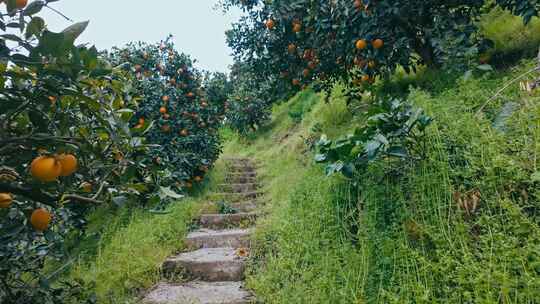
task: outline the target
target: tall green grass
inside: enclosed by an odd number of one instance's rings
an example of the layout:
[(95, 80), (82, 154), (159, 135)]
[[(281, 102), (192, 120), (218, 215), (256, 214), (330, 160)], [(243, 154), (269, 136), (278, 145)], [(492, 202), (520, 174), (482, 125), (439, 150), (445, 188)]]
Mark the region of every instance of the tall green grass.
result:
[[(537, 155), (540, 150), (540, 97), (523, 95), (514, 87), (504, 92), (503, 97), (488, 104), (483, 115), (475, 115), (480, 106), (505, 82), (533, 66), (533, 61), (526, 61), (518, 66), (464, 80), (453, 76), (452, 82), (434, 78), (431, 85), (436, 87), (429, 91), (423, 90), (424, 76), (418, 76), (418, 81), (406, 78), (409, 88), (408, 98), (436, 118), (426, 137), (427, 158), (415, 163), (403, 164), (399, 171), (388, 172), (385, 161), (374, 164), (367, 173), (356, 180), (357, 186), (339, 176), (325, 177), (323, 168), (313, 162), (313, 152), (309, 147), (309, 139), (325, 133), (333, 137), (344, 135), (362, 120), (361, 116), (351, 117), (338, 89), (329, 104), (324, 103), (321, 98), (298, 124), (287, 113), (298, 98), (275, 107), (271, 127), (258, 133), (253, 139), (243, 139), (229, 132), (226, 154), (240, 154), (257, 158), (262, 166), (260, 173), (266, 195), (268, 215), (258, 223), (248, 283), (263, 303), (537, 303), (540, 298), (540, 235), (538, 227), (540, 212), (540, 198)], [(491, 126), (507, 101), (516, 102), (520, 106), (506, 122), (506, 132), (498, 131)], [(477, 209), (470, 215), (456, 203), (456, 194), (464, 197), (475, 191), (482, 196)]]
[(160, 266), (166, 258), (184, 249), (184, 237), (191, 228), (192, 221), (207, 200), (208, 195), (224, 180), (225, 166), (224, 161), (218, 161), (210, 173), (204, 184), (197, 187), (190, 193), (190, 197), (171, 204), (163, 214), (157, 214), (137, 206), (126, 206), (116, 210), (107, 208), (98, 209), (90, 218), (87, 238), (75, 246), (77, 250), (72, 253), (73, 264), (64, 275), (64, 278), (74, 279), (85, 284), (90, 290), (96, 294), (98, 303), (137, 303), (140, 296), (147, 290), (162, 279)]

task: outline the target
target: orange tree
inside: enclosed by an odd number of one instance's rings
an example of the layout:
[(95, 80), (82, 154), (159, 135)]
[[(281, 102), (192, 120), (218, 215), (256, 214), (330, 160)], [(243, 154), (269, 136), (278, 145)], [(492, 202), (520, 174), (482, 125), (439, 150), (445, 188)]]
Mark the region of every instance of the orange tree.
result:
[[(129, 201), (140, 201), (141, 195), (156, 189), (163, 197), (176, 195), (170, 189), (158, 188), (158, 183), (152, 183), (160, 173), (151, 165), (150, 148), (142, 135), (147, 131), (147, 126), (137, 129), (130, 126), (136, 110), (136, 95), (125, 72), (99, 57), (97, 49), (74, 45), (74, 41), (86, 27), (88, 23), (77, 23), (58, 33), (47, 30), (44, 20), (36, 15), (52, 1), (35, 1), (7, 0), (0, 10), (0, 287), (0, 303), (66, 303), (71, 298), (80, 296), (71, 282), (65, 289), (57, 282), (50, 285), (55, 273), (48, 275), (41, 271), (47, 259), (63, 259), (63, 240), (68, 235), (76, 237), (84, 231), (86, 213), (97, 205), (123, 204)], [(84, 299), (74, 300), (80, 304)]]
[(227, 124), (233, 129), (245, 135), (251, 131), (257, 130), (260, 126), (269, 120), (270, 116), (270, 111), (271, 101), (273, 97), (272, 88), (268, 81), (260, 80), (252, 73), (247, 65), (239, 63), (235, 63), (232, 67), (230, 76), (233, 89), (229, 93), (229, 102), (227, 106)]
[[(246, 63), (253, 69), (254, 74), (265, 75), (267, 79), (279, 76), (284, 89), (293, 92), (316, 81), (320, 88), (328, 89), (337, 81), (342, 81), (352, 88), (367, 88), (379, 77), (387, 77), (399, 66), (410, 72), (419, 64), (438, 66), (449, 56), (461, 53), (481, 40), (476, 35), (475, 19), (487, 5), (485, 0), (433, 1), (421, 1), (339, 0), (335, 1), (313, 0), (281, 1), (241, 0), (223, 0), (223, 7), (239, 6), (247, 13), (228, 33), (228, 42), (233, 49), (237, 61)], [(500, 4), (527, 18), (538, 14), (538, 4), (536, 0), (499, 1)]]
[(136, 114), (132, 120), (132, 126), (137, 129), (149, 128), (143, 133), (148, 142), (157, 145), (151, 152), (154, 163), (161, 170), (160, 183), (175, 186), (179, 188), (190, 188), (196, 183), (200, 183), (218, 156), (221, 148), (217, 130), (221, 124), (225, 101), (218, 98), (213, 90), (209, 99), (202, 84), (203, 74), (194, 67), (190, 57), (175, 50), (170, 37), (158, 44), (133, 43), (123, 48), (114, 49), (110, 56), (112, 61), (123, 66), (134, 76), (136, 90), (141, 97)]
[[(364, 91), (373, 91), (375, 80), (388, 78), (398, 68), (402, 68), (407, 72), (414, 71), (419, 64), (439, 68), (451, 58), (470, 56), (488, 46), (477, 33), (475, 21), (482, 11), (496, 3), (521, 15), (528, 21), (533, 16), (538, 15), (539, 5), (536, 0), (489, 1), (475, 0), (442, 1), (438, 0), (422, 1), (399, 0), (393, 1), (369, 0), (338, 0), (334, 1), (316, 0), (274, 1), (251, 0), (223, 0), (222, 4), (225, 11), (235, 5), (241, 7), (246, 14), (227, 34), (228, 42), (234, 53), (236, 61), (245, 66), (248, 74), (254, 76), (259, 84), (266, 83), (278, 94), (268, 96), (267, 102), (277, 101), (309, 85), (319, 90), (330, 91), (336, 82), (344, 83), (349, 102), (362, 99)], [(351, 177), (354, 170), (363, 168), (367, 162), (385, 156), (397, 156), (401, 158), (412, 159), (409, 154), (414, 145), (402, 143), (418, 142), (414, 137), (417, 132), (407, 124), (428, 126), (430, 118), (410, 116), (421, 109), (412, 110), (407, 102), (391, 100), (372, 102), (362, 107), (372, 114), (370, 121), (377, 121), (384, 112), (384, 117), (393, 117), (393, 128), (386, 138), (379, 127), (386, 129), (387, 125), (359, 126), (352, 135), (334, 142), (323, 138), (321, 153), (317, 158), (322, 162), (330, 162), (329, 172), (340, 171)], [(395, 130), (400, 136), (392, 135)]]

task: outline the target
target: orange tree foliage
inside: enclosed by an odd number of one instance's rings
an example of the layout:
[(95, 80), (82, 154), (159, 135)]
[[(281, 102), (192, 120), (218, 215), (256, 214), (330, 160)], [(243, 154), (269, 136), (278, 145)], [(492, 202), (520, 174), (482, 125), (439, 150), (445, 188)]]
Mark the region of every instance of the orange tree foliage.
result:
[[(197, 180), (203, 177), (220, 154), (220, 143), (217, 131), (223, 119), (226, 97), (218, 95), (215, 89), (207, 93), (203, 83), (203, 74), (193, 67), (193, 63), (189, 56), (177, 52), (170, 38), (158, 44), (133, 43), (123, 48), (114, 50), (110, 56), (113, 62), (122, 65), (134, 75), (136, 92), (142, 97), (138, 101), (137, 111), (131, 122), (133, 127), (141, 131), (148, 143), (159, 145), (150, 151), (155, 164), (163, 173), (159, 178), (162, 184), (172, 184), (180, 188), (191, 185)], [(214, 84), (209, 80), (208, 84)]]
[[(42, 268), (47, 260), (55, 259), (65, 263), (65, 237), (77, 239), (84, 233), (87, 214), (97, 206), (112, 208), (130, 203), (155, 208), (167, 200), (181, 198), (174, 188), (182, 182), (205, 173), (220, 152), (216, 130), (220, 123), (222, 108), (216, 101), (206, 103), (199, 72), (192, 68), (190, 59), (171, 50), (172, 46), (166, 42), (164, 47), (147, 47), (153, 62), (142, 61), (119, 65), (114, 58), (101, 56), (94, 47), (78, 46), (74, 43), (88, 23), (76, 23), (61, 32), (52, 32), (46, 28), (45, 21), (36, 14), (55, 1), (33, 1), (28, 4), (13, 0), (0, 4), (0, 281), (0, 303), (81, 303), (92, 300), (75, 282), (57, 282), (57, 272), (45, 273)], [(136, 64), (149, 76), (138, 74)], [(166, 125), (170, 125), (170, 133), (165, 132)], [(140, 60), (134, 56), (125, 59)], [(172, 85), (173, 78), (178, 85)], [(163, 99), (167, 94), (168, 102)]]
[[(332, 1), (317, 0), (273, 1), (249, 0), (222, 0), (224, 9), (239, 5), (247, 14), (228, 33), (228, 41), (238, 61), (247, 63), (256, 75), (271, 82), (274, 87), (280, 87), (282, 91), (294, 92), (316, 81), (321, 88), (329, 89), (336, 81), (343, 81), (351, 87), (369, 88), (375, 79), (387, 77), (400, 67), (408, 71), (414, 70), (418, 64), (438, 66), (449, 57), (459, 54), (483, 40), (477, 36), (474, 21), (488, 4), (483, 0), (441, 1), (437, 0), (425, 1), (340, 0)], [(499, 4), (528, 19), (539, 13), (539, 3), (534, 0), (505, 1), (499, 0)], [(276, 82), (272, 79), (279, 76), (281, 80)]]

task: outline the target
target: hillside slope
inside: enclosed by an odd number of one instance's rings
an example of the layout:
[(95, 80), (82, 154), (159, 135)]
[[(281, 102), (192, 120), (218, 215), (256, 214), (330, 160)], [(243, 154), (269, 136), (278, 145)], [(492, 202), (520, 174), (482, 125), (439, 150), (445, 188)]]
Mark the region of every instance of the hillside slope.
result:
[(484, 73), (465, 79), (461, 76), (428, 71), (412, 77), (397, 77), (385, 88), (405, 96), (435, 119), (425, 139), (425, 158), (418, 162), (405, 164), (385, 160), (372, 165), (367, 174), (351, 181), (338, 176), (326, 177), (323, 167), (314, 163), (314, 143), (322, 133), (334, 138), (343, 135), (362, 120), (362, 115), (351, 116), (337, 88), (327, 105), (320, 96), (308, 90), (275, 107), (271, 124), (247, 140), (227, 131), (226, 155), (243, 155), (258, 159), (263, 166), (259, 171), (266, 192), (268, 216), (258, 224), (249, 285), (264, 303), (537, 303), (540, 298), (540, 237), (538, 224), (540, 219), (539, 165), (537, 156), (540, 151), (540, 96), (522, 95), (515, 84), (500, 97), (487, 105), (482, 115), (475, 116), (476, 110), (506, 82), (534, 66), (534, 61), (523, 61), (517, 66), (501, 71)]

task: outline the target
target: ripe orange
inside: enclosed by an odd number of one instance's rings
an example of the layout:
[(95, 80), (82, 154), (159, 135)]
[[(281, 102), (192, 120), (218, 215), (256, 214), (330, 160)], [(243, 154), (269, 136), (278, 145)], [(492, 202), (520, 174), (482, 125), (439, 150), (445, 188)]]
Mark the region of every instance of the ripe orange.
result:
[(64, 177), (69, 176), (76, 172), (78, 167), (78, 161), (76, 157), (74, 155), (70, 154), (62, 154), (57, 156), (57, 160), (60, 162), (62, 168), (61, 175), (62, 176)]
[(185, 137), (189, 135), (189, 133), (186, 129), (182, 129), (180, 133), (180, 135), (181, 135)]
[(266, 21), (266, 27), (270, 30), (272, 30), (274, 28), (275, 24), (274, 20), (270, 19)]
[(56, 180), (61, 175), (62, 171), (62, 166), (60, 162), (56, 158), (49, 156), (39, 156), (32, 161), (31, 166), (31, 172), (32, 176), (39, 180), (43, 182), (51, 182)]
[(295, 53), (297, 48), (296, 49), (296, 45), (291, 43), (291, 44), (288, 45), (288, 52), (291, 54)]
[(54, 105), (56, 103), (57, 99), (57, 97), (53, 96), (48, 96), (48, 98), (51, 104)]
[(16, 0), (16, 7), (19, 9), (21, 9), (25, 8), (28, 2), (28, 0)]
[(384, 44), (383, 40), (379, 39), (375, 39), (372, 43), (373, 48), (378, 49), (382, 48), (384, 45)]
[(51, 213), (47, 210), (43, 208), (41, 208), (33, 211), (30, 220), (31, 225), (37, 230), (40, 231), (46, 231), (52, 219)]
[(293, 78), (292, 83), (294, 86), (299, 86), (300, 84), (300, 80), (296, 79), (294, 79)]
[(186, 188), (192, 188), (193, 186), (194, 185), (190, 182), (186, 182), (185, 185)]
[(293, 32), (295, 33), (299, 33), (302, 29), (302, 25), (299, 23), (295, 23), (293, 26)]
[(0, 193), (0, 208), (5, 209), (10, 207), (13, 201), (13, 198), (11, 193)]
[(358, 39), (356, 43), (356, 47), (358, 50), (362, 50), (366, 48), (367, 47), (367, 43), (366, 40), (362, 39)]
[(80, 187), (85, 193), (89, 193), (92, 192), (93, 185), (91, 183), (87, 182), (83, 182), (80, 186)]
[(200, 182), (204, 179), (200, 176), (197, 176), (193, 179), (197, 182)]
[(196, 95), (192, 92), (189, 92), (187, 95), (187, 97), (192, 98)]
[(370, 80), (370, 76), (368, 75), (364, 75), (361, 77), (361, 81), (364, 82), (368, 82)]
[(159, 110), (160, 113), (162, 114), (166, 114), (167, 112), (167, 108), (165, 107), (161, 107)]
[(139, 118), (139, 121), (138, 121), (140, 125), (143, 125), (145, 123), (145, 119), (143, 118)]
[(168, 102), (170, 98), (168, 98), (170, 97), (166, 95), (162, 97), (162, 101), (164, 102)]

